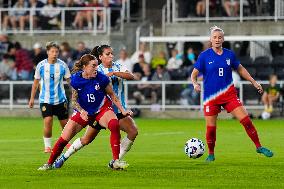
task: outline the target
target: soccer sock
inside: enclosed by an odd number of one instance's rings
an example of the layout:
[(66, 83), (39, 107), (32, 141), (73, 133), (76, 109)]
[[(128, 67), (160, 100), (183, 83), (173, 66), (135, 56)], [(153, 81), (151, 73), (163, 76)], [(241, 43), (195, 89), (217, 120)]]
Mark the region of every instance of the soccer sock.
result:
[(125, 155), (131, 148), (133, 144), (133, 141), (129, 140), (126, 136), (121, 142), (120, 147), (120, 151), (119, 158), (120, 160), (123, 159), (123, 158)]
[(207, 126), (206, 137), (206, 139), (209, 151), (209, 154), (214, 154), (215, 143), (216, 139), (216, 126)]
[(65, 151), (64, 157), (67, 159), (72, 155), (83, 147), (83, 146), (81, 142), (80, 138), (77, 138), (72, 144), (66, 152)]
[(49, 165), (53, 164), (57, 157), (60, 155), (64, 148), (68, 143), (69, 142), (65, 140), (61, 137), (60, 137), (55, 144), (53, 148), (52, 152), (48, 161), (48, 164), (51, 164)]
[(51, 139), (53, 138), (49, 138), (43, 137), (44, 143), (45, 148), (50, 147), (51, 147)]
[(113, 160), (119, 159), (120, 147), (120, 139), (121, 135), (120, 137), (119, 123), (117, 119), (113, 119), (109, 121), (108, 126), (109, 129), (111, 133), (110, 136), (110, 142), (112, 150), (113, 158)]
[(250, 116), (247, 116), (240, 121), (240, 122), (244, 127), (248, 135), (254, 143), (256, 147), (256, 148), (261, 147), (261, 146), (258, 136), (257, 132), (254, 126), (249, 117)]

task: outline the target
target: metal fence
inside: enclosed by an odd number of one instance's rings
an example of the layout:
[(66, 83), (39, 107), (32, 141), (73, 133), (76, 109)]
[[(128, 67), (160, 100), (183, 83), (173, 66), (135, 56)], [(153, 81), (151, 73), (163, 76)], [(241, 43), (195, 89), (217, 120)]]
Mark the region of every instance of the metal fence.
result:
[[(158, 111), (163, 111), (171, 109), (196, 109), (200, 110), (203, 108), (202, 103), (202, 93), (200, 93), (198, 97), (198, 101), (194, 104), (187, 104), (182, 97), (181, 93), (192, 84), (190, 81), (153, 81), (149, 82), (135, 81), (125, 81), (125, 87), (127, 103), (130, 108), (147, 109), (154, 109)], [(16, 108), (28, 108), (28, 103), (31, 91), (32, 81), (0, 81), (0, 108), (8, 109), (12, 110)], [(247, 109), (262, 109), (261, 97), (250, 83), (246, 81), (239, 81), (239, 97)], [(151, 96), (149, 93), (144, 95), (143, 101), (141, 101), (141, 104), (136, 104), (135, 98), (133, 94), (137, 91), (140, 91), (143, 95), (143, 92), (137, 86), (142, 84), (155, 85), (159, 91), (157, 95), (157, 101), (153, 103), (151, 100)], [(259, 81), (265, 89), (268, 86), (269, 82), (267, 81)], [(68, 97), (70, 97), (70, 89), (68, 85), (65, 85), (66, 92)], [(283, 88), (284, 84), (284, 81), (278, 81), (279, 87)], [(35, 102), (35, 107), (38, 108), (39, 106), (37, 99)], [(283, 97), (281, 97), (280, 101), (283, 101)]]

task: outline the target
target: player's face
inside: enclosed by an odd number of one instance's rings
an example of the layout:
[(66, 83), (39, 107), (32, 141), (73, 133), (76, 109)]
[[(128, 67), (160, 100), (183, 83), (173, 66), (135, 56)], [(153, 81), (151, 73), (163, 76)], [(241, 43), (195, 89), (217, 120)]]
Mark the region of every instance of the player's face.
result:
[(55, 47), (52, 47), (47, 51), (48, 59), (54, 60), (58, 58), (59, 53), (59, 49)]
[(114, 57), (112, 48), (108, 48), (104, 49), (103, 53), (99, 57), (103, 64), (109, 65), (113, 63), (112, 62)]
[(218, 31), (214, 31), (211, 35), (210, 40), (211, 43), (213, 48), (218, 48), (222, 47), (222, 43), (224, 42), (224, 36), (222, 32)]
[(90, 77), (96, 77), (97, 74), (98, 64), (97, 60), (91, 60), (83, 69), (87, 76), (88, 75)]

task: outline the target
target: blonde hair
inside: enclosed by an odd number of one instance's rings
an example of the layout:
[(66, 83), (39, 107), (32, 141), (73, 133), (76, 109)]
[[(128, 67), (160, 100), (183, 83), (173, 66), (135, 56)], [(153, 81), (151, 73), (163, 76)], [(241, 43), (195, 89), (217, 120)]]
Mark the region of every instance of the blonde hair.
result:
[(210, 27), (210, 34), (211, 36), (213, 32), (218, 31), (222, 33), (224, 36), (224, 32), (223, 29), (222, 29), (219, 27), (215, 25), (212, 27)]

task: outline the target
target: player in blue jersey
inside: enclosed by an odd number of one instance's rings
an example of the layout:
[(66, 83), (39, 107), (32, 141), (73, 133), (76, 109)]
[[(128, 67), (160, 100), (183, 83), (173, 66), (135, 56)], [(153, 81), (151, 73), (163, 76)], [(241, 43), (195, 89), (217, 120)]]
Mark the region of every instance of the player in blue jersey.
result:
[(58, 60), (59, 50), (59, 45), (54, 42), (47, 42), (46, 47), (48, 58), (41, 61), (37, 66), (35, 72), (34, 78), (34, 82), (32, 87), (30, 100), (29, 102), (29, 106), (31, 109), (34, 105), (34, 100), (38, 86), (40, 85), (40, 92), (39, 96), (40, 110), (41, 110), (44, 123), (44, 132), (43, 136), (44, 142), (44, 153), (51, 153), (51, 141), (52, 133), (53, 115), (57, 116), (59, 121), (62, 128), (63, 129), (67, 122), (68, 118), (68, 112), (67, 99), (65, 93), (63, 82), (64, 78), (70, 84), (70, 72), (65, 62), (59, 59)]
[[(104, 73), (109, 76), (112, 82), (113, 88), (114, 91), (120, 100), (124, 108), (126, 108), (126, 105), (124, 91), (123, 80), (133, 80), (134, 78), (133, 74), (124, 67), (126, 66), (113, 62), (113, 51), (111, 47), (107, 45), (103, 45), (101, 46), (97, 46), (92, 50), (91, 54), (97, 57), (100, 64), (98, 70)], [(114, 106), (114, 110), (119, 120), (120, 129), (126, 132), (127, 136), (121, 141), (121, 145), (119, 159), (121, 160), (130, 149), (138, 133), (137, 127), (133, 119), (129, 116), (125, 116)], [(71, 146), (55, 163), (55, 167), (60, 168), (67, 159), (73, 154), (79, 150), (84, 146), (92, 142), (100, 131), (100, 125), (98, 124), (93, 127), (88, 127), (88, 128), (84, 136), (75, 140)], [(108, 167), (112, 168), (113, 161), (111, 161)]]
[(244, 67), (239, 62), (236, 58), (235, 54), (231, 51), (222, 47), (222, 43), (224, 42), (224, 33), (222, 29), (216, 26), (215, 26), (210, 29), (210, 40), (212, 47), (202, 52), (199, 56), (197, 61), (194, 65), (194, 70), (192, 71), (191, 78), (194, 88), (197, 92), (201, 91), (200, 85), (197, 82), (197, 77), (200, 71), (203, 75), (204, 81), (204, 113), (207, 129), (206, 134), (206, 138), (209, 151), (209, 155), (206, 160), (206, 161), (210, 162), (215, 160), (214, 151), (216, 136), (216, 125), (217, 117), (220, 112), (222, 107), (230, 113), (236, 118), (237, 118), (244, 127), (248, 135), (254, 143), (256, 147), (256, 152), (264, 154), (267, 157), (272, 157), (273, 155), (272, 151), (262, 146), (259, 140), (257, 132), (246, 110), (237, 96), (237, 92), (233, 84), (232, 75), (232, 69), (236, 70), (243, 78), (251, 82), (252, 84), (260, 94), (263, 93), (262, 86), (254, 80)]
[(112, 86), (108, 77), (100, 72), (97, 71), (98, 67), (98, 62), (96, 58), (90, 54), (86, 54), (81, 57), (79, 61), (75, 65), (73, 71), (74, 73), (71, 78), (71, 86), (73, 87), (72, 94), (72, 102), (74, 109), (74, 113), (64, 128), (60, 138), (57, 141), (53, 149), (48, 162), (39, 168), (39, 170), (46, 170), (51, 169), (55, 160), (61, 153), (63, 149), (70, 140), (87, 125), (93, 125), (94, 121), (97, 121), (103, 128), (107, 128), (111, 131), (110, 140), (113, 155), (114, 165), (113, 163), (115, 169), (124, 169), (129, 165), (124, 162), (119, 161), (120, 143), (120, 135), (118, 119), (112, 108), (112, 102), (114, 103), (124, 116), (132, 115), (132, 111), (126, 111), (122, 106), (119, 100), (113, 91)]

